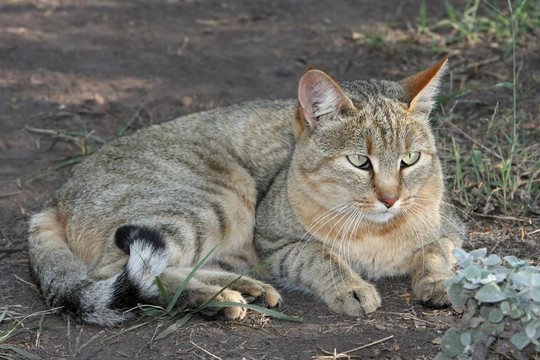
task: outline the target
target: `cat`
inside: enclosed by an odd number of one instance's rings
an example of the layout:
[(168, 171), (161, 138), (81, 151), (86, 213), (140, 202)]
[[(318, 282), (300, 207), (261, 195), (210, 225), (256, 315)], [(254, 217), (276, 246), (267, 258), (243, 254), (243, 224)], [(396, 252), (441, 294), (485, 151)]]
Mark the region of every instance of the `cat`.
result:
[[(81, 322), (112, 326), (131, 318), (129, 310), (139, 303), (164, 304), (155, 280), (158, 275), (168, 292), (173, 294), (198, 262), (210, 253), (203, 267), (196, 272), (179, 300), (179, 306), (189, 308), (200, 306), (227, 285), (214, 301), (245, 303), (255, 301), (274, 308), (280, 304), (282, 298), (273, 286), (249, 276), (242, 276), (262, 263), (267, 264), (267, 273), (276, 284), (308, 290), (337, 314), (361, 316), (375, 311), (381, 304), (381, 297), (369, 279), (410, 274), (414, 298), (435, 307), (449, 303), (444, 284), (453, 271), (452, 249), (462, 246), (463, 225), (448, 205), (435, 141), (428, 119), (447, 61), (446, 57), (428, 69), (398, 82), (380, 80), (337, 82), (321, 70), (309, 69), (299, 80), (297, 100), (254, 101), (185, 116), (112, 141), (73, 169), (73, 175), (55, 194), (42, 211), (30, 218), (29, 249), (31, 266), (46, 301)], [(243, 319), (247, 310), (240, 305), (221, 309), (221, 315), (227, 319)]]

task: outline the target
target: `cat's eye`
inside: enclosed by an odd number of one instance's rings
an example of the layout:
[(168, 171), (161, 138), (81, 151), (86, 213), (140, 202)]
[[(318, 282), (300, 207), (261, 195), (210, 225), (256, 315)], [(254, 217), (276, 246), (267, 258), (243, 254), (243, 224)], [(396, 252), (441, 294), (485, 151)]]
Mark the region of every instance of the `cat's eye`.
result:
[(356, 154), (354, 155), (348, 155), (347, 158), (350, 163), (354, 166), (358, 168), (363, 170), (367, 170), (371, 169), (371, 163), (368, 157), (361, 155)]
[(420, 158), (420, 152), (411, 152), (402, 158), (401, 163), (401, 167), (407, 167), (412, 165), (417, 162)]

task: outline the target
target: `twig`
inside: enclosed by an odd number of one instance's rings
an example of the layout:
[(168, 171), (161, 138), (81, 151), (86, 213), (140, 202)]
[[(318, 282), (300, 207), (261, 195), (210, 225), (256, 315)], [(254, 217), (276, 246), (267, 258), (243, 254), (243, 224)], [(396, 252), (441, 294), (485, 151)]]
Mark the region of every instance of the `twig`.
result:
[(20, 247), (15, 247), (11, 248), (7, 247), (1, 247), (0, 249), (0, 253), (4, 252), (8, 253), (12, 253), (20, 251), (24, 249), (26, 247), (24, 246), (18, 246)]
[(222, 360), (221, 358), (215, 355), (201, 347), (192, 341), (190, 341), (191, 344), (202, 351), (216, 359), (221, 360)]
[(501, 156), (478, 141), (464, 131), (456, 125), (449, 121), (444, 122), (448, 124), (451, 126), (469, 140), (482, 148), (487, 151), (500, 160), (503, 160)]
[(526, 234), (527, 235), (532, 235), (540, 232), (540, 229), (536, 229), (538, 230), (535, 230)]
[(27, 285), (35, 291), (39, 293), (39, 287), (36, 285), (21, 278), (15, 274), (13, 274), (14, 277), (21, 282)]
[(59, 139), (65, 140), (66, 141), (70, 141), (78, 145), (81, 141), (80, 142), (80, 137), (77, 137), (69, 135), (62, 131), (53, 130), (36, 128), (28, 125), (25, 125), (24, 129), (30, 132), (43, 135), (51, 135)]
[(5, 198), (6, 198), (17, 195), (21, 193), (21, 191), (15, 191), (15, 192), (0, 194), (0, 199)]
[(407, 313), (387, 312), (381, 312), (385, 314), (397, 315), (402, 317), (407, 320), (417, 321), (420, 322), (431, 325), (438, 326), (443, 326), (450, 327), (450, 325), (449, 324), (441, 323), (437, 323), (419, 318), (417, 316)]
[(24, 321), (29, 318), (38, 316), (43, 315), (48, 315), (56, 313), (59, 310), (63, 308), (61, 307), (57, 307), (49, 309), (48, 309), (36, 312), (31, 314), (25, 315), (21, 315), (11, 316), (11, 319), (20, 323)]
[(336, 356), (351, 354), (349, 353), (355, 352), (374, 345), (381, 343), (394, 337), (394, 335), (392, 335), (387, 337), (355, 348), (336, 354), (336, 351), (332, 352), (327, 351), (319, 347), (319, 349), (323, 352), (328, 355), (338, 355)]
[(345, 358), (345, 359), (349, 359), (352, 358), (348, 355), (344, 353), (337, 353), (336, 349), (334, 349), (334, 352), (330, 352), (325, 350), (319, 346), (318, 347), (319, 350), (328, 355), (319, 356), (315, 356), (311, 358), (314, 360), (335, 360)]
[(375, 345), (381, 343), (394, 337), (394, 335), (392, 335), (387, 337), (373, 342), (356, 348), (346, 351), (343, 353), (347, 354)]
[(489, 58), (479, 61), (467, 64), (465, 67), (467, 70), (475, 68), (482, 66), (499, 61), (500, 59), (500, 57), (499, 56), (496, 56)]
[(475, 215), (480, 217), (496, 219), (506, 221), (515, 221), (529, 223), (529, 221), (528, 220), (520, 219), (515, 217), (509, 216), (493, 215), (485, 214), (474, 212), (470, 213), (473, 215)]
[(19, 246), (21, 247), (9, 248), (0, 248), (0, 253), (4, 253), (4, 254), (0, 256), (0, 260), (1, 260), (11, 255), (12, 254), (22, 251), (24, 248), (24, 246)]

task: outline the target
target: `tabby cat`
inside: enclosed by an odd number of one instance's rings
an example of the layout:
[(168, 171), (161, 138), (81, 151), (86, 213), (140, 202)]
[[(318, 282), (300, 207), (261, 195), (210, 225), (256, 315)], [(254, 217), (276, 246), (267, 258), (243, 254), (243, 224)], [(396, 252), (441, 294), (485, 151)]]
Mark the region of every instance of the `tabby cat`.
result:
[[(461, 245), (462, 225), (446, 205), (442, 171), (428, 117), (446, 64), (446, 57), (429, 69), (398, 82), (375, 80), (338, 83), (320, 70), (309, 70), (300, 78), (297, 101), (256, 101), (191, 115), (151, 127), (111, 142), (74, 169), (73, 177), (57, 191), (44, 210), (31, 218), (29, 241), (31, 267), (50, 306), (62, 306), (65, 312), (82, 322), (113, 326), (130, 317), (126, 311), (140, 303), (163, 303), (155, 279), (157, 275), (172, 294), (199, 261), (219, 244), (180, 297), (179, 307), (199, 307), (222, 288), (263, 261), (274, 283), (308, 290), (335, 312), (358, 317), (374, 311), (382, 304), (377, 288), (366, 280), (409, 273), (415, 299), (437, 306), (448, 303), (444, 282), (453, 270), (452, 249)], [(282, 299), (274, 287), (245, 275), (217, 297), (216, 301), (246, 302), (255, 300), (274, 308)], [(243, 319), (246, 310), (239, 306), (221, 310), (226, 319)]]

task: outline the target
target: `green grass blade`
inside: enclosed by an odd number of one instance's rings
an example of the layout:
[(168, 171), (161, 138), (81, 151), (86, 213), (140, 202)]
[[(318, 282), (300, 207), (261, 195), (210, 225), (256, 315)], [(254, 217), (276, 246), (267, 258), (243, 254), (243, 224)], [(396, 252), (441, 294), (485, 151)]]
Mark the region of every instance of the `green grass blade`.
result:
[(57, 172), (63, 168), (68, 166), (77, 164), (83, 161), (84, 157), (80, 156), (72, 158), (71, 158), (51, 167), (50, 167), (43, 172), (40, 173), (32, 177), (26, 181), (25, 180), (25, 184), (29, 184), (34, 181), (41, 178), (45, 177), (54, 173)]
[(21, 358), (34, 360), (35, 359), (40, 359), (42, 358), (25, 350), (9, 345), (0, 345), (0, 349), (5, 350), (9, 350), (14, 352), (22, 357)]
[(132, 326), (124, 329), (122, 329), (110, 336), (104, 338), (105, 341), (109, 341), (113, 339), (116, 339), (125, 334), (132, 331), (147, 325), (151, 323), (153, 320), (149, 321), (148, 321), (138, 324)]
[(181, 319), (177, 321), (173, 324), (168, 327), (163, 331), (158, 334), (154, 339), (155, 340), (159, 340), (164, 338), (175, 332), (189, 321), (193, 315), (192, 313), (186, 313)]
[(125, 132), (131, 127), (134, 122), (138, 117), (143, 108), (142, 106), (140, 107), (139, 107), (125, 124), (118, 130), (117, 135), (116, 133), (117, 138), (124, 136)]
[(455, 24), (458, 22), (455, 8), (451, 5), (449, 1), (445, 1), (445, 5), (446, 13), (448, 18), (451, 23)]
[(427, 10), (426, 1), (424, 0), (421, 3), (419, 11), (419, 28), (423, 29), (427, 28)]
[(196, 264), (188, 275), (180, 285), (176, 291), (173, 297), (169, 303), (166, 310), (170, 313), (174, 307), (177, 303), (179, 298), (189, 283), (189, 282), (201, 266), (203, 266), (207, 259), (211, 256), (221, 243), (221, 242), (213, 247), (206, 256), (202, 259)]
[(144, 304), (143, 305), (139, 305), (138, 307), (144, 314), (148, 316), (161, 315), (169, 314), (170, 312), (158, 305), (154, 305)]
[(233, 284), (243, 277), (243, 275), (239, 275), (239, 276), (224, 286), (209, 299), (193, 311), (194, 312), (198, 312), (202, 310), (208, 306), (206, 305), (214, 301), (224, 290), (228, 288)]
[(168, 291), (163, 284), (159, 276), (156, 276), (155, 281), (161, 295), (164, 300), (165, 303), (168, 304), (170, 303), (170, 295)]
[(253, 304), (246, 304), (234, 302), (211, 302), (206, 305), (206, 307), (211, 308), (240, 307), (250, 309), (258, 312), (264, 315), (274, 318), (288, 321), (297, 322), (301, 322), (304, 320), (300, 317), (296, 316), (287, 315), (279, 311), (266, 308), (265, 307)]
[(447, 94), (443, 94), (436, 97), (436, 102), (434, 106), (434, 109), (438, 109), (450, 101), (453, 100), (460, 98), (470, 93), (469, 89), (463, 88), (465, 89), (460, 89), (456, 91), (451, 92)]
[(0, 315), (0, 323), (2, 323), (5, 318), (6, 314), (7, 315), (8, 310), (7, 306), (6, 308)]
[(77, 131), (64, 131), (65, 134), (68, 135), (80, 138), (85, 138), (87, 137), (103, 145), (107, 143), (107, 141), (98, 135), (92, 134), (91, 133), (89, 136), (87, 132)]

